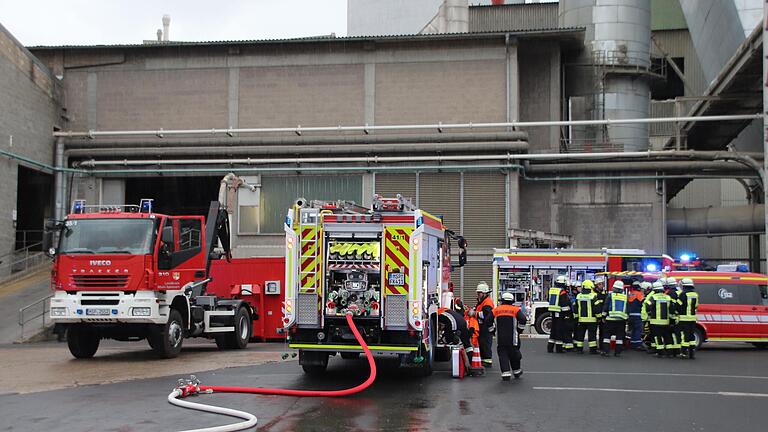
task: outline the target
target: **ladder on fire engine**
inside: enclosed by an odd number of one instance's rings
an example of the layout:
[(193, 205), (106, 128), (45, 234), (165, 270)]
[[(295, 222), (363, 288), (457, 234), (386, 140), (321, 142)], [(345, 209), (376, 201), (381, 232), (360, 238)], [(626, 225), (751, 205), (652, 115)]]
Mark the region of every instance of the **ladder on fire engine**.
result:
[(317, 292), (320, 282), (321, 275), (317, 274), (320, 268), (319, 257), (319, 249), (320, 242), (318, 241), (319, 233), (319, 215), (315, 213), (314, 215), (307, 215), (311, 217), (308, 221), (302, 220), (300, 227), (301, 236), (300, 241), (301, 252), (300, 257), (300, 291), (305, 292)]

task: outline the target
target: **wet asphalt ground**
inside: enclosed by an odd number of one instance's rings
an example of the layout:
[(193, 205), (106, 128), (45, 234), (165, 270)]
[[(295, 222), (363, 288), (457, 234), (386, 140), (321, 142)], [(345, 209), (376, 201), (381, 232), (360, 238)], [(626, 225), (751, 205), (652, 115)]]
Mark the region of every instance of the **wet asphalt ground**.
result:
[[(259, 419), (258, 431), (572, 431), (760, 431), (768, 398), (768, 352), (737, 344), (702, 350), (696, 360), (657, 359), (640, 352), (627, 352), (620, 358), (570, 354), (546, 354), (544, 340), (524, 340), (523, 378), (503, 383), (496, 367), (479, 378), (452, 379), (445, 363), (429, 378), (421, 378), (398, 368), (394, 358), (378, 358), (379, 375), (373, 386), (359, 395), (340, 399), (220, 394), (199, 396), (191, 400), (253, 412)], [(37, 393), (0, 395), (0, 431), (173, 431), (225, 424), (232, 419), (175, 408), (164, 400), (180, 375), (115, 384), (95, 385)], [(337, 389), (356, 385), (368, 376), (366, 359), (354, 361), (333, 357), (327, 373), (321, 377), (305, 377), (296, 361), (281, 362), (216, 370), (197, 374), (204, 384), (320, 389)]]

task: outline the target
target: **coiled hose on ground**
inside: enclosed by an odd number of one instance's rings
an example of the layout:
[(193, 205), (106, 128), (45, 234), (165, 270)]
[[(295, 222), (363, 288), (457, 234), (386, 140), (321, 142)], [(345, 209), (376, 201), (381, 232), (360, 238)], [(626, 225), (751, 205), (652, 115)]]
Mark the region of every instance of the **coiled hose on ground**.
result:
[(242, 411), (181, 400), (185, 397), (202, 393), (209, 394), (217, 392), (222, 393), (240, 393), (305, 397), (337, 397), (348, 396), (363, 391), (373, 383), (376, 377), (376, 366), (371, 352), (354, 323), (351, 314), (346, 314), (346, 320), (356, 339), (362, 348), (368, 361), (370, 372), (368, 379), (359, 385), (348, 389), (324, 391), (283, 389), (252, 387), (213, 386), (203, 386), (195, 379), (182, 383), (168, 395), (168, 400), (171, 404), (184, 408), (241, 418), (245, 421), (228, 425), (182, 431), (183, 432), (222, 432), (239, 431), (254, 427), (257, 423), (257, 418), (253, 415)]

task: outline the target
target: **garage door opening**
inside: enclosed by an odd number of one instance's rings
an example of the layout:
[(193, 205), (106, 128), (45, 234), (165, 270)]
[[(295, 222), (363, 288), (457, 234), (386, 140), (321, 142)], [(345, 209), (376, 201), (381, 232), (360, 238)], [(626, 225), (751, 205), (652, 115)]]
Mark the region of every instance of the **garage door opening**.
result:
[(53, 176), (19, 165), (17, 177), (18, 185), (15, 212), (15, 223), (16, 235), (14, 249), (19, 250), (30, 246), (32, 250), (42, 250), (41, 244), (44, 225), (44, 219), (52, 217), (53, 202), (52, 198), (53, 182)]
[(221, 177), (164, 177), (160, 178), (126, 178), (125, 193), (125, 204), (138, 204), (141, 198), (149, 198), (154, 199), (154, 211), (160, 213), (171, 215), (207, 215), (210, 202), (217, 199)]

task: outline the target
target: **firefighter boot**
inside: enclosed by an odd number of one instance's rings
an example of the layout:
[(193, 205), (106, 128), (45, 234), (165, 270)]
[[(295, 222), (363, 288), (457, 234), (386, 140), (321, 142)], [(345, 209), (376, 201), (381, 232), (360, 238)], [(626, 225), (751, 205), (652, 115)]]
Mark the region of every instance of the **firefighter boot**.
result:
[(513, 375), (515, 379), (518, 379), (522, 376), (523, 372), (522, 368), (514, 371), (513, 370)]
[(548, 353), (552, 353), (554, 352), (555, 344), (554, 342), (550, 341), (547, 345), (547, 351)]
[(689, 347), (688, 356), (688, 358), (692, 360), (695, 359), (695, 348), (693, 347)]
[(589, 352), (590, 355), (596, 355), (600, 353), (596, 347), (590, 347)]
[(615, 348), (614, 357), (620, 357), (623, 347), (621, 344), (617, 344)]
[(510, 380), (512, 376), (512, 372), (510, 371), (506, 371), (501, 373), (501, 377), (503, 381), (510, 381)]
[(602, 345), (602, 349), (601, 354), (603, 357), (607, 357), (609, 356), (610, 348), (610, 343), (605, 343), (605, 341)]

